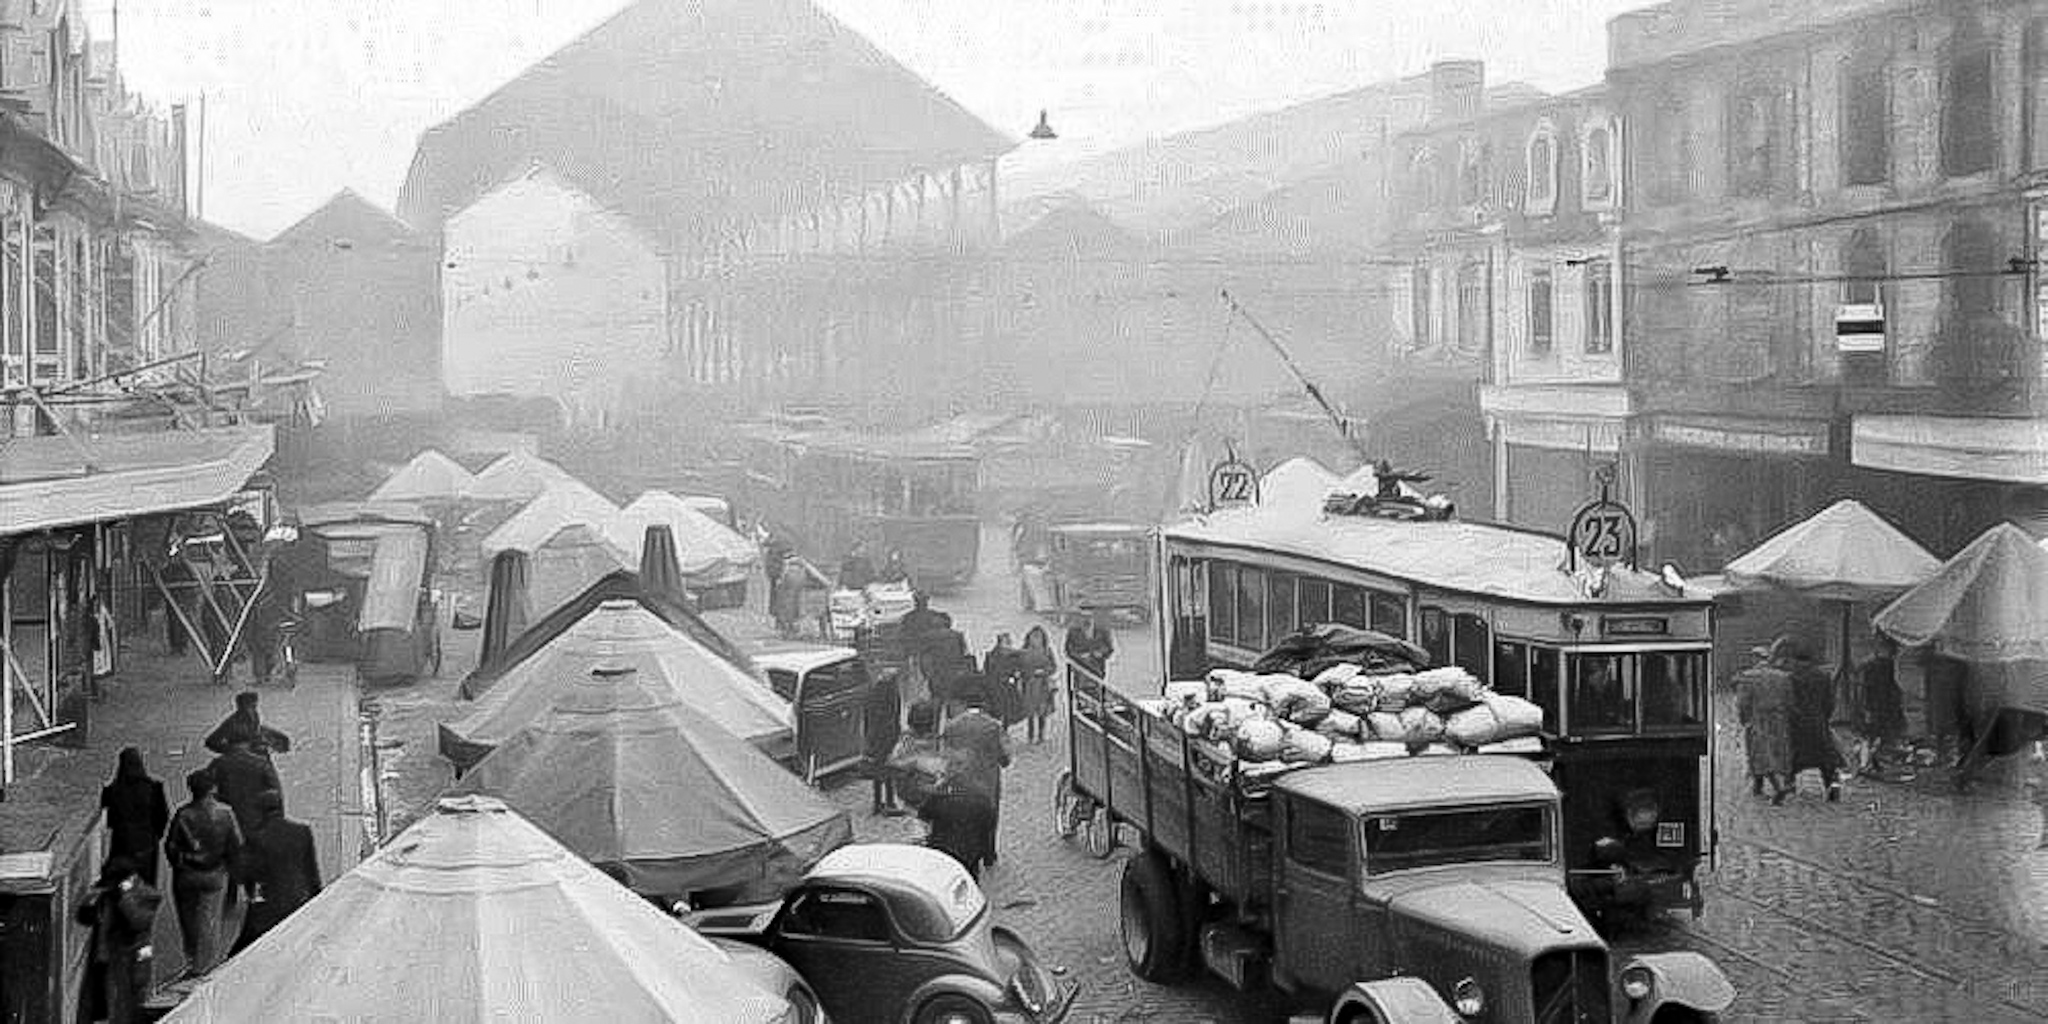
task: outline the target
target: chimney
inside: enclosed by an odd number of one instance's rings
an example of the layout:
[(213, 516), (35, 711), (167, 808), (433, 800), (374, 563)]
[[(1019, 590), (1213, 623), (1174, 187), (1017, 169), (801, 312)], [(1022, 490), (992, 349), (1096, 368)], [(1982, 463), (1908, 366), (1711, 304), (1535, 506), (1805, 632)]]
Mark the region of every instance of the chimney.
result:
[(1428, 72), (1429, 96), (1428, 123), (1471, 117), (1479, 113), (1483, 105), (1485, 85), (1485, 70), (1483, 60), (1446, 60), (1433, 63)]

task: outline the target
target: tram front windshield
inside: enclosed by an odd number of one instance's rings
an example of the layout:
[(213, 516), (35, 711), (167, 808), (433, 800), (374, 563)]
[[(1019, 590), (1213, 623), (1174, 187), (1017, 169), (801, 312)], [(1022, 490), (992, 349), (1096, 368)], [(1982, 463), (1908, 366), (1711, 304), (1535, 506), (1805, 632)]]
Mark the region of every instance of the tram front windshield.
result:
[(1697, 651), (1617, 653), (1572, 653), (1566, 659), (1567, 714), (1570, 732), (1579, 735), (1624, 734), (1694, 730), (1704, 726), (1706, 653)]

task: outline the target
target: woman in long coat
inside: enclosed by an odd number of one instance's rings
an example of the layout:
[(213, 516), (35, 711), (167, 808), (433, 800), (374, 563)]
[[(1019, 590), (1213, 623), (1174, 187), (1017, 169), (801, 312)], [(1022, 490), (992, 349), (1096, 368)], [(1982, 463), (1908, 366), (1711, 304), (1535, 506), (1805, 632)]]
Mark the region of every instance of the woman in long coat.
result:
[(157, 881), (158, 847), (168, 827), (170, 810), (162, 783), (148, 775), (140, 750), (129, 746), (119, 753), (115, 778), (102, 789), (101, 802), (110, 836), (109, 856), (126, 858), (143, 881), (154, 887)]
[(1018, 660), (1022, 682), (1023, 708), (1027, 723), (1027, 739), (1034, 744), (1044, 741), (1046, 721), (1054, 709), (1053, 678), (1057, 667), (1047, 631), (1042, 626), (1033, 626), (1026, 635)]
[(1788, 784), (1792, 774), (1792, 717), (1793, 694), (1790, 674), (1772, 665), (1761, 664), (1741, 672), (1734, 681), (1739, 719), (1744, 728), (1745, 751), (1749, 773), (1760, 784), (1767, 781), (1773, 788), (1772, 804), (1781, 806), (1790, 792)]

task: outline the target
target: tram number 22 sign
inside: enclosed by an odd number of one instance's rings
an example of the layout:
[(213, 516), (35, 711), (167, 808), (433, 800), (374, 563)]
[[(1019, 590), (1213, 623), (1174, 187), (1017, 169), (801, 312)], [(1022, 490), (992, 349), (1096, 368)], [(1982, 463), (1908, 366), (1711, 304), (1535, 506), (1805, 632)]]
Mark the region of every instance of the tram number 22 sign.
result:
[(1625, 562), (1632, 565), (1635, 561), (1637, 544), (1637, 528), (1633, 515), (1626, 507), (1612, 501), (1601, 501), (1584, 506), (1573, 518), (1568, 535), (1573, 555), (1591, 565), (1608, 566)]
[(1217, 508), (1238, 507), (1256, 504), (1258, 500), (1258, 479), (1256, 471), (1249, 464), (1233, 459), (1219, 463), (1213, 467), (1209, 479), (1208, 495), (1210, 507)]

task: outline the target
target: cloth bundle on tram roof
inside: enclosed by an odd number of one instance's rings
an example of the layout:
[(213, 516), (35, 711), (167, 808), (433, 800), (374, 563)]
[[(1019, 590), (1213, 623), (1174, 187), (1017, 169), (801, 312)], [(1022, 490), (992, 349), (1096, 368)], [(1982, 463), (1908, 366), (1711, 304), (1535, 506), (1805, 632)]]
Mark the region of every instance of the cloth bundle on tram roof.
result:
[(443, 798), (436, 813), (413, 825), (202, 981), (164, 1020), (178, 1024), (257, 1021), (406, 1020), (659, 1021), (674, 1024), (769, 1024), (790, 1019), (786, 995), (765, 990), (715, 944), (657, 910), (494, 798)]
[(777, 898), (824, 855), (852, 840), (852, 825), (844, 812), (668, 688), (639, 678), (627, 662), (607, 662), (563, 687), (549, 709), (502, 742), (456, 784), (455, 792), (485, 794), (501, 799), (593, 864), (616, 865), (636, 892), (674, 897), (716, 889), (743, 903)]
[[(440, 749), (449, 760), (465, 771), (523, 727), (549, 711), (597, 667), (616, 664), (637, 670), (637, 684), (667, 695), (778, 759), (792, 754), (794, 719), (789, 703), (774, 693), (730, 643), (720, 642), (729, 654), (701, 643), (668, 620), (670, 616), (690, 616), (684, 609), (659, 609), (660, 599), (637, 594), (598, 603), (566, 624), (544, 620), (508, 652), (507, 663), (463, 718), (440, 727)], [(549, 628), (554, 632), (536, 643), (528, 643)], [(632, 589), (638, 590), (637, 578), (626, 575)], [(465, 681), (465, 694), (477, 679)]]
[(435, 449), (425, 449), (389, 475), (369, 496), (372, 501), (446, 502), (459, 500), (474, 484), (476, 478), (456, 461)]

